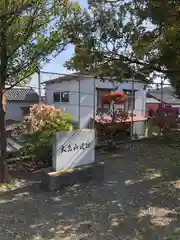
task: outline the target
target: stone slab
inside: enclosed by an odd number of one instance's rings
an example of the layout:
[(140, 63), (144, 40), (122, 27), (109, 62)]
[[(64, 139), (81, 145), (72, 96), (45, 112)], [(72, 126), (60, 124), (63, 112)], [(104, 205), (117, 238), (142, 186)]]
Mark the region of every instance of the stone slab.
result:
[(42, 169), (42, 186), (46, 189), (52, 191), (61, 189), (67, 186), (70, 186), (80, 182), (84, 182), (88, 181), (93, 180), (101, 181), (104, 177), (104, 163), (100, 162), (102, 163), (95, 163), (71, 169), (68, 169), (59, 171), (55, 171), (51, 168)]
[(91, 164), (95, 162), (95, 134), (93, 129), (80, 129), (82, 130), (72, 131), (66, 132), (62, 131), (55, 134), (53, 149), (53, 153), (52, 164), (53, 170), (56, 171), (82, 166), (87, 164)]

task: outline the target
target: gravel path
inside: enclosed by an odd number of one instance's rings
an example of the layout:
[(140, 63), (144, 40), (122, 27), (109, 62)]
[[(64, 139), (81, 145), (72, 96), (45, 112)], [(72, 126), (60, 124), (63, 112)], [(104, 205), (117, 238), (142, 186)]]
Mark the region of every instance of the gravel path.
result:
[(180, 204), (179, 200), (180, 196), (179, 190), (175, 182), (176, 178), (174, 173), (170, 171), (169, 163), (169, 159), (179, 158), (180, 150), (162, 145), (143, 143), (136, 143), (132, 144), (123, 145), (117, 153), (110, 154), (104, 157), (105, 161), (104, 179), (100, 182), (91, 182), (73, 186), (58, 192), (44, 192), (40, 187), (38, 174), (23, 174), (17, 181), (15, 187), (11, 191), (0, 196), (0, 239), (5, 240), (17, 239), (26, 240), (50, 239), (57, 240), (79, 239), (90, 240), (111, 240), (115, 239), (130, 240), (138, 240), (143, 239), (147, 240), (176, 239), (180, 239), (180, 233), (178, 238), (169, 238), (173, 234), (177, 233), (180, 228), (179, 210)]

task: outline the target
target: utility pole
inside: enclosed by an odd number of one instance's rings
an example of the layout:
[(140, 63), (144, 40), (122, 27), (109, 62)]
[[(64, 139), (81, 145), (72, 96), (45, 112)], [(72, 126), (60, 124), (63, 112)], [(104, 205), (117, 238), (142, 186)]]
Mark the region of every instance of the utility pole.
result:
[(160, 84), (161, 86), (160, 90), (161, 88), (161, 103), (162, 103), (164, 99), (163, 98), (163, 81), (162, 79)]
[(38, 87), (39, 99), (39, 103), (41, 103), (41, 73), (39, 69), (37, 73), (38, 75)]
[(132, 106), (131, 104), (131, 129), (130, 127), (131, 140), (134, 140), (134, 106), (135, 102), (134, 104), (135, 93), (134, 91), (135, 85), (134, 87), (135, 83), (134, 80), (135, 82), (134, 76), (132, 79), (132, 89), (131, 102)]
[(81, 92), (80, 89), (81, 91), (80, 79), (78, 79), (78, 127), (80, 131), (81, 127)]

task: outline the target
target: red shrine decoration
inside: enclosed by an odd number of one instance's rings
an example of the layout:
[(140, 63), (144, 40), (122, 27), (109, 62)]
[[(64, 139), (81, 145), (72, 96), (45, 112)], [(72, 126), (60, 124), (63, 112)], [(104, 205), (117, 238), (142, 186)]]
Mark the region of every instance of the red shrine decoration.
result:
[(128, 98), (129, 97), (125, 94), (123, 93), (119, 93), (113, 92), (115, 93), (111, 93), (103, 95), (103, 96), (101, 101), (102, 105), (106, 104), (110, 104), (113, 100), (114, 104), (123, 104), (124, 104), (124, 103)]

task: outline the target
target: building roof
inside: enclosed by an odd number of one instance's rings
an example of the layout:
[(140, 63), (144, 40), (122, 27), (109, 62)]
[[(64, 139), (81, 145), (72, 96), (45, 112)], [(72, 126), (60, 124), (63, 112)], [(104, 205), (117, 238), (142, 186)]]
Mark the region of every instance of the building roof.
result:
[(168, 104), (176, 104), (174, 105), (178, 104), (179, 106), (180, 102), (180, 99), (179, 99), (176, 97), (172, 88), (164, 88), (162, 92), (162, 93), (161, 95), (161, 90), (157, 90), (149, 91), (148, 94), (149, 96), (154, 98), (165, 103)]
[[(49, 80), (42, 82), (42, 84), (50, 84), (66, 81), (78, 80), (82, 80), (82, 78), (91, 79), (93, 78), (93, 74), (89, 73), (89, 75), (87, 72), (81, 73), (83, 72), (79, 73), (81, 72), (75, 72), (77, 73), (67, 74), (63, 75), (57, 78)], [(130, 78), (130, 80), (126, 79), (128, 80), (124, 80), (123, 82), (133, 81)], [(134, 81), (137, 82), (143, 82), (140, 80), (135, 79)], [(110, 77), (106, 77), (105, 79), (110, 80)]]
[(157, 102), (157, 104), (162, 102), (152, 97), (147, 97), (146, 99), (146, 103), (152, 104), (156, 104)]
[(9, 101), (21, 101), (37, 103), (39, 100), (39, 95), (31, 88), (13, 88), (6, 91), (6, 100)]
[(89, 78), (87, 77), (92, 78), (92, 76), (91, 75), (79, 73), (77, 72), (78, 73), (66, 74), (61, 76), (54, 79), (48, 80), (41, 83), (44, 84), (50, 84), (66, 81), (79, 80), (84, 77)]

